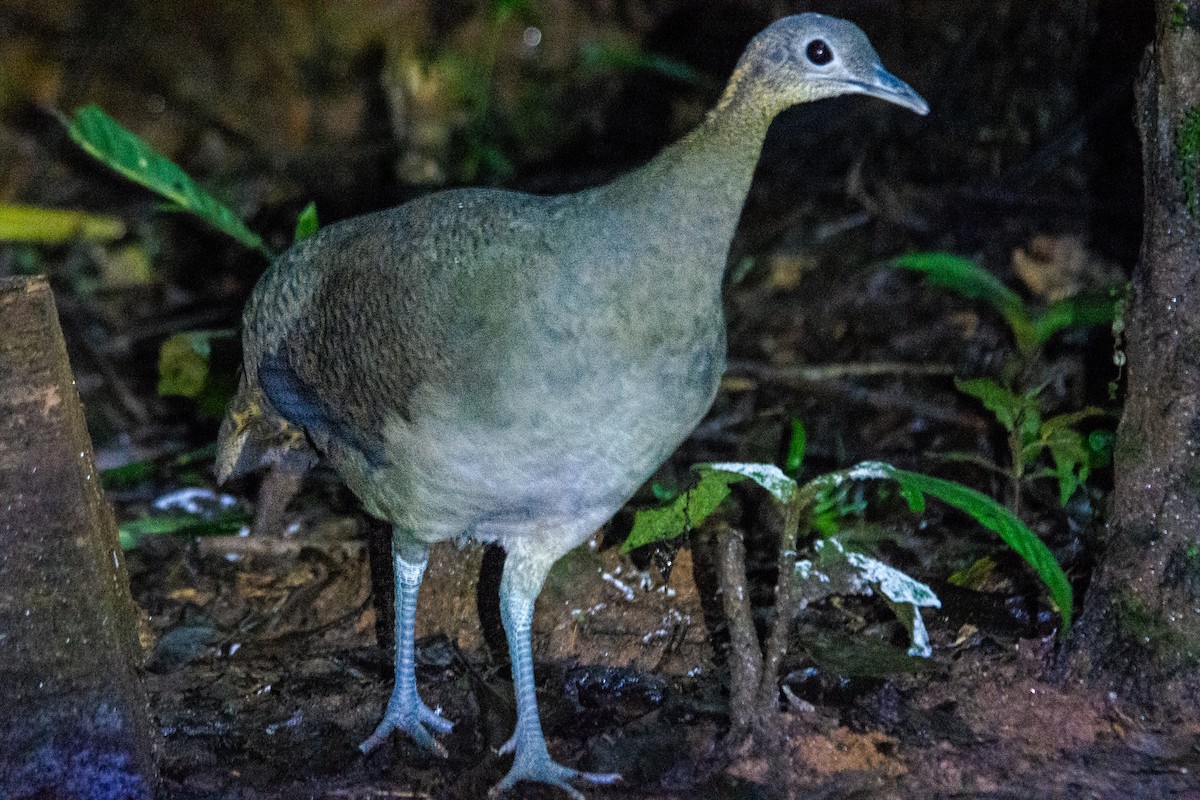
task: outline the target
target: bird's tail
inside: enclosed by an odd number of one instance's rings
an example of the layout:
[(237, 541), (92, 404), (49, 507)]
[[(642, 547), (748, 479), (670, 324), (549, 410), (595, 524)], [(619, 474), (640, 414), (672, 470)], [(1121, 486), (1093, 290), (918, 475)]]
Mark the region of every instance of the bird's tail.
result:
[(240, 378), (237, 393), (231, 402), (220, 427), (215, 465), (216, 476), (219, 483), (253, 471), (263, 466), (275, 466), (290, 472), (304, 474), (315, 464), (318, 458), (304, 431), (288, 422), (273, 409), (256, 381), (248, 379), (244, 372)]

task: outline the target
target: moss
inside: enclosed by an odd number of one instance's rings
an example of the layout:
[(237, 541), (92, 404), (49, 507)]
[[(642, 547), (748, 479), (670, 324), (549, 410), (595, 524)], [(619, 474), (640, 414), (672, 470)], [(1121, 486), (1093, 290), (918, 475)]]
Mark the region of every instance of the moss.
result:
[(1172, 30), (1178, 31), (1188, 28), (1195, 30), (1200, 30), (1200, 4), (1193, 0), (1180, 0), (1172, 4), (1167, 14), (1167, 23)]
[(1177, 30), (1186, 26), (1188, 22), (1188, 6), (1186, 2), (1177, 2), (1172, 5), (1168, 14), (1168, 23), (1172, 28)]
[(1192, 491), (1196, 493), (1200, 493), (1200, 460), (1194, 460), (1190, 465), (1186, 473), (1183, 477), (1183, 483)]
[(1128, 465), (1140, 461), (1144, 454), (1147, 444), (1145, 435), (1140, 429), (1136, 429), (1135, 426), (1126, 424), (1119, 428), (1114, 443), (1113, 459), (1118, 463)]
[(1114, 301), (1114, 312), (1111, 328), (1113, 339), (1113, 347), (1112, 360), (1118, 371), (1116, 377), (1109, 382), (1108, 390), (1110, 402), (1115, 403), (1119, 400), (1120, 379), (1127, 361), (1125, 333), (1129, 316), (1129, 311), (1132, 295), (1132, 281), (1127, 281), (1122, 285), (1109, 291)]
[(1195, 218), (1197, 214), (1197, 177), (1200, 170), (1200, 106), (1192, 106), (1184, 114), (1176, 136), (1176, 153), (1183, 192), (1189, 215)]
[(1161, 613), (1148, 609), (1140, 599), (1126, 594), (1119, 594), (1114, 598), (1113, 609), (1117, 630), (1117, 637), (1124, 649), (1142, 652), (1146, 659), (1161, 669), (1170, 671), (1200, 667), (1200, 641), (1180, 630), (1171, 619)]
[(1194, 601), (1200, 598), (1200, 543), (1192, 542), (1174, 551), (1168, 558), (1164, 566), (1163, 577), (1163, 585), (1173, 589), (1180, 589), (1188, 593)]

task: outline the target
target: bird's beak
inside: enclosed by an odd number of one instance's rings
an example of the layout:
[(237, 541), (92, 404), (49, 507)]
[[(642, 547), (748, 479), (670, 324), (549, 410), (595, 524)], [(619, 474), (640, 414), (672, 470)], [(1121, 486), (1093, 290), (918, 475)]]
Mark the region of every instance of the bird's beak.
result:
[(881, 66), (877, 66), (873, 81), (864, 81), (855, 85), (861, 92), (909, 109), (921, 115), (926, 115), (929, 111), (929, 105), (921, 96), (906, 83), (893, 75)]

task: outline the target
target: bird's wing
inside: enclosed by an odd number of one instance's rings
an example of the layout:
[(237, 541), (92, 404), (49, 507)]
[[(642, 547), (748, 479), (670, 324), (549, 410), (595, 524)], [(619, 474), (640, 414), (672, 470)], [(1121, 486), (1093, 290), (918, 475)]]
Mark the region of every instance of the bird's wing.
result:
[(353, 448), (375, 464), (384, 456), (387, 424), (394, 419), (413, 421), (423, 389), (435, 389), (461, 379), (463, 342), (471, 338), (469, 317), (482, 281), (501, 294), (509, 290), (504, 275), (512, 252), (513, 196), (509, 193), (476, 191), (468, 193), (446, 192), (393, 209), (330, 226), (281, 257), (260, 280), (245, 315), (246, 368), (280, 416), (305, 430), (321, 450), (333, 443)]

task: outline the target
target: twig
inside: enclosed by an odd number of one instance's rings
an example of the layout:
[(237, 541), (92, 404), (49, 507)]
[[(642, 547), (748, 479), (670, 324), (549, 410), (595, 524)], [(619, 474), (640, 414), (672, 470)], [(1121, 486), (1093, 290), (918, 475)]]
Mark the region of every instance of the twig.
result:
[(946, 453), (930, 452), (923, 454), (925, 458), (937, 461), (968, 464), (978, 467), (1006, 480), (1010, 479), (1011, 471), (1003, 468), (986, 458), (977, 454), (961, 452), (950, 452)]
[(806, 509), (801, 493), (796, 491), (786, 504), (783, 528), (780, 537), (777, 562), (779, 570), (774, 595), (774, 614), (768, 639), (764, 649), (763, 667), (759, 685), (757, 706), (760, 718), (764, 718), (777, 707), (779, 670), (787, 651), (788, 637), (792, 619), (792, 592), (797, 554), (796, 550), (800, 521)]
[(175, 313), (155, 319), (140, 322), (137, 328), (111, 335), (110, 340), (105, 347), (105, 352), (125, 353), (146, 342), (156, 342), (176, 332), (195, 330), (210, 330), (216, 328), (234, 329), (236, 321), (231, 319), (228, 310), (213, 307)]
[(731, 360), (727, 370), (730, 374), (743, 375), (773, 382), (810, 382), (831, 381), (847, 377), (896, 376), (953, 376), (956, 371), (954, 365), (937, 363), (931, 364), (904, 362), (866, 362), (817, 365), (798, 365), (787, 367), (777, 367), (746, 360)]
[(741, 532), (724, 522), (716, 522), (718, 582), (722, 597), (722, 605), (729, 627), (731, 648), (729, 661), (731, 677), (730, 718), (731, 726), (730, 737), (736, 740), (748, 734), (757, 715), (755, 696), (762, 675), (762, 656), (753, 619), (753, 614), (746, 588), (745, 549)]
[[(799, 370), (792, 374), (767, 366), (739, 360), (730, 366), (730, 374), (747, 376), (764, 382), (781, 384), (828, 394), (836, 394), (852, 401), (877, 408), (893, 410), (898, 408), (907, 410), (913, 414), (928, 420), (950, 424), (973, 430), (981, 429), (986, 424), (976, 415), (959, 412), (942, 405), (917, 399), (905, 394), (863, 388), (825, 375), (816, 374), (811, 379)], [(926, 374), (942, 375), (942, 365), (930, 365)], [(898, 374), (894, 371), (881, 370), (875, 374)], [(919, 367), (915, 365), (913, 374), (923, 374), (916, 371)]]

